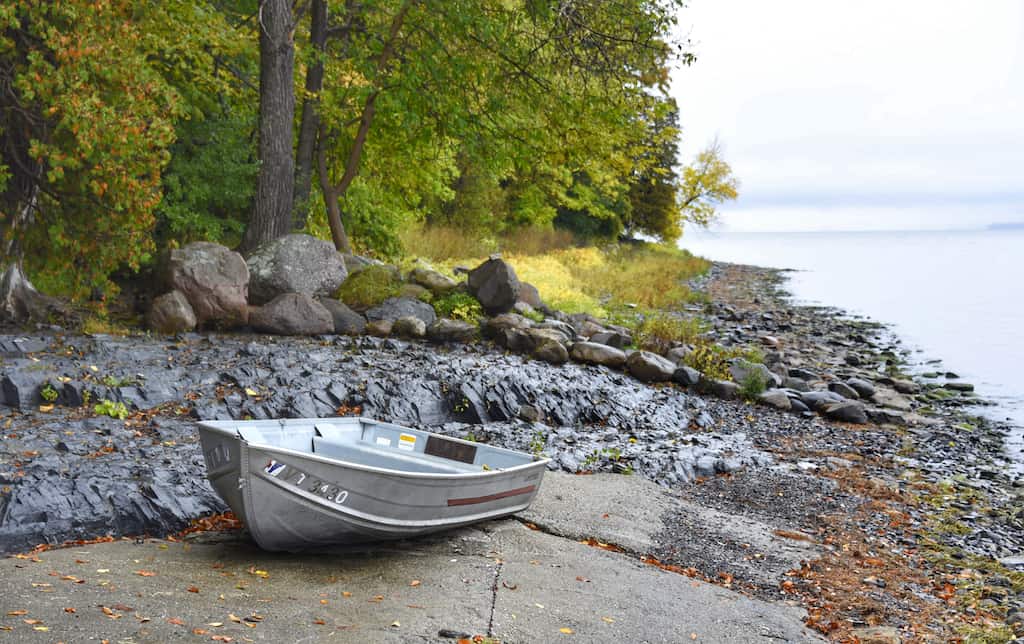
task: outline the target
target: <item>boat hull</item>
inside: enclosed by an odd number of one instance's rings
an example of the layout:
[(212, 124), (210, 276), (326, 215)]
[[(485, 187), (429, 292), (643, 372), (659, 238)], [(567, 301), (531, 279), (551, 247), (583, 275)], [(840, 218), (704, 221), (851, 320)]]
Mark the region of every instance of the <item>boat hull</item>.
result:
[[(409, 472), (350, 463), (311, 453), (247, 441), (240, 433), (201, 423), (200, 432), (210, 481), (222, 498), (245, 523), (259, 547), (273, 551), (296, 551), (333, 545), (412, 537), (513, 514), (526, 508), (535, 497), (548, 461), (542, 460), (498, 471), (469, 472), (470, 466), (458, 464), (464, 471), (451, 473)], [(429, 437), (434, 435), (401, 428), (405, 436)]]

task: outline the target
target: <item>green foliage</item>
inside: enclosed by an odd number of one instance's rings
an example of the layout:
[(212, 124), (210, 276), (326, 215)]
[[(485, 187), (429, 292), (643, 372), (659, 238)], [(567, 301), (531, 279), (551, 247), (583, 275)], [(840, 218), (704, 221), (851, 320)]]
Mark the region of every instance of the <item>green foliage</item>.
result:
[(731, 168), (722, 158), (720, 147), (716, 140), (698, 154), (694, 162), (684, 169), (680, 190), (682, 215), (685, 220), (700, 225), (707, 225), (715, 218), (717, 206), (722, 202), (736, 199), (738, 195), (739, 182), (732, 174)]
[(458, 291), (454, 291), (446, 295), (435, 299), (432, 304), (439, 317), (476, 323), (485, 316), (478, 300), (471, 295)]
[(58, 399), (59, 395), (57, 390), (53, 387), (51, 383), (46, 383), (40, 391), (40, 395), (45, 402), (52, 403)]
[(358, 272), (349, 276), (340, 288), (336, 296), (344, 303), (356, 310), (365, 310), (381, 303), (388, 298), (397, 296), (400, 292), (402, 287), (402, 282), (396, 271), (392, 267), (377, 265), (370, 265)]
[(740, 383), (740, 389), (739, 394), (742, 399), (749, 401), (753, 401), (768, 388), (768, 383), (764, 373), (756, 369), (750, 369)]
[(634, 327), (634, 340), (637, 346), (646, 349), (660, 351), (668, 347), (671, 343), (676, 342), (687, 344), (694, 344), (707, 329), (706, 323), (701, 318), (664, 314), (647, 315)]
[(729, 351), (720, 345), (704, 340), (697, 343), (694, 348), (684, 359), (684, 364), (698, 370), (710, 379), (719, 380), (726, 380), (730, 379), (729, 366), (729, 361), (731, 357)]
[(93, 412), (97, 415), (103, 415), (122, 420), (129, 416), (129, 412), (123, 402), (115, 402), (105, 399), (94, 405)]

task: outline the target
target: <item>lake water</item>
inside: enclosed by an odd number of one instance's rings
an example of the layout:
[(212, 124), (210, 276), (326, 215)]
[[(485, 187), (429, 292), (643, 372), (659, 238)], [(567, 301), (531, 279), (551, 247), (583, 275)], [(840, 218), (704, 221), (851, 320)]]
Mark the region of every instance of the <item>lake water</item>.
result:
[[(984, 415), (1024, 427), (1024, 230), (991, 231), (835, 232), (791, 233), (717, 233), (689, 230), (679, 245), (701, 256), (721, 261), (799, 270), (790, 274), (788, 288), (797, 302), (830, 305), (892, 325), (908, 347), (918, 349), (919, 371), (954, 371), (965, 381), (975, 383), (977, 393), (1000, 404), (996, 407), (977, 409)], [(1010, 452), (1020, 461), (1024, 444), (1019, 429), (1011, 438)], [(925, 365), (926, 360), (942, 358), (942, 365)]]

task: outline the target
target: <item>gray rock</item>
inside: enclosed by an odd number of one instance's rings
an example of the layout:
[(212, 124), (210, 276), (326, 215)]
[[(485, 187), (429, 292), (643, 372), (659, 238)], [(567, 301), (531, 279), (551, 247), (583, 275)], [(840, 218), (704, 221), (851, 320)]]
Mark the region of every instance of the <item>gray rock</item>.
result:
[(517, 313), (504, 313), (495, 316), (485, 321), (482, 329), (485, 337), (492, 338), (496, 338), (503, 329), (527, 329), (533, 326), (533, 321)]
[(193, 242), (179, 249), (171, 249), (163, 273), (164, 281), (170, 289), (182, 292), (192, 308), (199, 327), (210, 321), (229, 326), (244, 324), (248, 318), (247, 296), (249, 283), (249, 269), (242, 256), (218, 244), (207, 242)]
[(765, 365), (758, 363), (754, 363), (741, 358), (735, 358), (730, 363), (729, 370), (734, 380), (738, 383), (744, 383), (748, 378), (755, 377), (760, 377), (761, 381), (768, 387), (777, 387), (781, 385), (781, 379), (769, 370)]
[(520, 285), (514, 270), (508, 263), (496, 256), (492, 257), (470, 272), (468, 278), (468, 287), (471, 294), (477, 298), (485, 312), (492, 316), (510, 311), (515, 303), (519, 299)]
[(544, 340), (538, 343), (532, 354), (533, 358), (557, 365), (563, 364), (568, 361), (569, 357), (568, 351), (563, 343), (552, 340)]
[(681, 346), (670, 349), (665, 353), (665, 357), (671, 361), (677, 364), (681, 363), (687, 356), (693, 352), (693, 348), (687, 345)]
[(411, 281), (427, 289), (431, 292), (438, 295), (444, 295), (451, 292), (456, 289), (458, 285), (454, 280), (439, 272), (431, 268), (424, 266), (419, 266), (411, 270), (408, 277)]
[(532, 328), (525, 331), (528, 336), (534, 341), (535, 345), (539, 345), (547, 341), (554, 341), (565, 345), (569, 344), (570, 340), (561, 330), (549, 328)]
[(673, 374), (673, 381), (681, 385), (689, 387), (694, 386), (700, 383), (702, 376), (700, 372), (693, 368), (688, 366), (683, 365), (677, 367)]
[(394, 320), (391, 333), (400, 337), (418, 339), (426, 337), (427, 327), (423, 320), (413, 316), (405, 316)]
[(626, 361), (626, 366), (629, 373), (639, 380), (646, 382), (666, 382), (671, 380), (676, 370), (676, 365), (664, 357), (645, 351), (636, 351), (629, 355)]
[(377, 337), (388, 337), (391, 333), (393, 324), (393, 320), (373, 320), (367, 322), (365, 332), (369, 335)]
[(334, 332), (338, 334), (355, 335), (362, 335), (365, 331), (367, 322), (365, 318), (360, 314), (341, 302), (332, 298), (324, 298), (317, 301), (329, 311), (334, 322)]
[(0, 383), (0, 391), (3, 397), (3, 403), (7, 406), (22, 410), (26, 410), (42, 402), (40, 392), (54, 374), (48, 371), (36, 371), (24, 369), (13, 369), (4, 375)]
[(590, 341), (608, 345), (620, 349), (624, 349), (633, 343), (633, 338), (629, 335), (614, 331), (604, 331), (592, 335), (589, 339)]
[(788, 376), (811, 382), (817, 381), (821, 379), (817, 373), (801, 368), (791, 368), (788, 372)]
[(960, 392), (974, 392), (974, 385), (969, 383), (961, 382), (947, 382), (942, 385), (942, 387), (948, 390)]
[(901, 411), (907, 412), (912, 410), (912, 406), (909, 400), (903, 396), (889, 389), (876, 389), (875, 393), (871, 397), (871, 401), (880, 406)]
[(520, 282), (520, 287), (518, 300), (529, 305), (533, 308), (539, 310), (545, 310), (547, 307), (541, 298), (538, 289), (534, 286), (526, 282)]
[(579, 334), (589, 339), (596, 335), (609, 332), (610, 330), (605, 326), (591, 319), (581, 319), (578, 325)]
[(381, 264), (381, 261), (353, 254), (342, 253), (342, 257), (349, 276), (359, 272), (369, 266), (376, 264)]
[(513, 306), (513, 312), (528, 317), (538, 315), (536, 309), (526, 302), (518, 301)]
[(859, 378), (851, 378), (846, 381), (847, 385), (857, 392), (860, 397), (867, 399), (874, 395), (875, 389), (871, 383)]
[(465, 321), (453, 320), (443, 318), (437, 320), (426, 329), (428, 339), (434, 342), (443, 343), (451, 342), (460, 343), (466, 343), (474, 341), (479, 334), (479, 326)]
[(782, 387), (801, 392), (811, 391), (811, 387), (805, 380), (798, 378), (787, 376), (782, 379)]
[(165, 334), (174, 334), (191, 331), (196, 327), (197, 322), (195, 314), (185, 295), (177, 289), (154, 299), (147, 317), (148, 327), (157, 332)]
[(721, 380), (712, 381), (709, 388), (712, 394), (722, 399), (731, 400), (738, 398), (740, 390), (740, 386), (733, 382)]
[(885, 409), (873, 408), (867, 408), (866, 411), (868, 417), (873, 423), (882, 424), (906, 425), (906, 418), (901, 414), (897, 412)]
[(306, 294), (286, 293), (276, 297), (262, 307), (254, 307), (250, 315), (249, 324), (259, 331), (280, 335), (318, 335), (334, 333), (334, 321), (330, 312), (321, 304)]
[(791, 410), (792, 406), (791, 399), (785, 392), (778, 389), (771, 389), (762, 393), (758, 397), (758, 401), (763, 404), (785, 411)]
[(829, 391), (836, 393), (845, 398), (853, 400), (859, 399), (860, 397), (859, 393), (853, 388), (845, 383), (841, 382), (829, 382), (828, 387)]
[(810, 408), (798, 398), (791, 398), (790, 400), (791, 410), (798, 413), (806, 412), (810, 412)]
[(868, 422), (868, 418), (863, 404), (857, 401), (845, 401), (827, 405), (824, 409), (823, 415), (832, 420), (860, 424), (864, 424)]
[(893, 379), (892, 384), (893, 388), (898, 392), (904, 394), (915, 394), (920, 393), (921, 389), (920, 385), (918, 383), (908, 380), (897, 380)]
[(528, 332), (518, 328), (512, 327), (507, 328), (503, 328), (494, 335), (494, 342), (504, 348), (515, 353), (529, 353), (535, 346), (535, 342)]
[(398, 295), (398, 297), (404, 297), (422, 300), (425, 301), (425, 298), (429, 299), (430, 295), (430, 291), (426, 288), (418, 284), (410, 283), (404, 283), (400, 288)]
[(574, 328), (569, 324), (560, 320), (552, 318), (547, 318), (542, 322), (534, 324), (535, 328), (551, 329), (555, 329), (563, 333), (570, 341), (576, 339), (577, 334)]
[(297, 293), (313, 297), (329, 297), (335, 294), (348, 275), (344, 257), (336, 251), (332, 243), (304, 234), (290, 234), (258, 247), (247, 259), (251, 279), (249, 287), (249, 301), (254, 304), (263, 304), (282, 294)]
[(811, 391), (809, 392), (801, 392), (800, 399), (806, 406), (813, 410), (818, 411), (831, 404), (844, 402), (844, 398), (838, 394), (830, 391)]
[(577, 361), (592, 364), (597, 364), (615, 368), (620, 368), (625, 364), (626, 356), (621, 350), (601, 344), (589, 342), (576, 342), (572, 347), (570, 354), (573, 359)]
[(394, 321), (403, 317), (415, 317), (423, 321), (425, 325), (430, 325), (438, 318), (432, 306), (418, 299), (406, 297), (393, 297), (387, 299), (381, 304), (368, 310), (366, 314), (367, 320), (389, 320)]

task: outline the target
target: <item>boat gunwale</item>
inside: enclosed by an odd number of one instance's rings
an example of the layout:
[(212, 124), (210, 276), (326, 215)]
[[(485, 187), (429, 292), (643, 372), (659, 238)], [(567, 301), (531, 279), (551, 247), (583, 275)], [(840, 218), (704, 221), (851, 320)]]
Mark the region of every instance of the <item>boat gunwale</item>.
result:
[[(242, 437), (237, 429), (231, 430), (213, 425), (207, 422), (199, 422), (199, 427), (228, 436), (245, 445), (247, 449), (256, 449), (309, 459), (327, 465), (341, 466), (365, 472), (412, 479), (441, 480), (455, 480), (462, 481), (476, 479), (498, 478), (499, 474), (512, 474), (546, 465), (551, 462), (551, 458), (541, 457), (522, 465), (496, 470), (483, 470), (479, 472), (444, 473), (424, 472), (412, 472), (366, 465), (346, 460), (323, 456), (311, 451), (307, 452), (273, 445), (267, 443), (251, 442)], [(475, 443), (422, 430), (413, 430), (455, 441), (521, 455), (526, 453), (505, 448)], [(402, 426), (360, 417), (346, 417), (344, 418), (390, 426), (405, 430)], [(221, 423), (228, 422), (240, 423), (250, 421), (212, 421)], [(314, 419), (322, 421), (329, 421), (332, 419)], [(307, 419), (286, 419), (294, 421)]]

